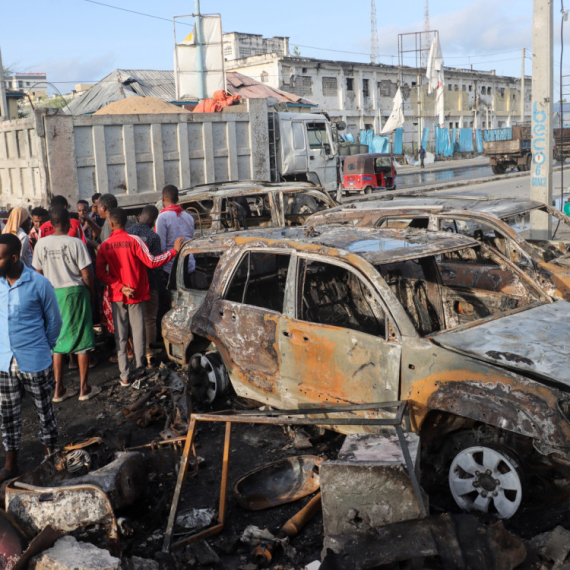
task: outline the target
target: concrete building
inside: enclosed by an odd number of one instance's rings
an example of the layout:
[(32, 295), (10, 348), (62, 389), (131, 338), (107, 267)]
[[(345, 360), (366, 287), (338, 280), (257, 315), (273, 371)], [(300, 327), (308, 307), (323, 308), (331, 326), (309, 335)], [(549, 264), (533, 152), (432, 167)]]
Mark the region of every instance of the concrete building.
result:
[(36, 99), (47, 96), (48, 91), (47, 78), (46, 73), (16, 72), (14, 75), (6, 77), (6, 86), (13, 91), (23, 93), (27, 93), (34, 99)]
[[(226, 68), (240, 72), (274, 87), (311, 99), (334, 120), (346, 121), (348, 132), (357, 135), (361, 129), (372, 128), (377, 134), (391, 112), (398, 85), (399, 67), (388, 65), (326, 60), (269, 53), (225, 62)], [(520, 121), (521, 78), (496, 75), (494, 71), (487, 72), (452, 68), (445, 68), (445, 127), (473, 128), (493, 128), (505, 126)], [(430, 127), (430, 143), (434, 140), (434, 128), (436, 124), (434, 94), (428, 96), (424, 69), (418, 81), (415, 70), (404, 68), (402, 75), (403, 92), (406, 121), (404, 128), (404, 145), (418, 145), (418, 127)], [(524, 93), (525, 120), (531, 120), (531, 77), (526, 77)]]
[(260, 34), (251, 34), (232, 32), (223, 34), (224, 57), (226, 61), (232, 61), (258, 55), (274, 53), (280, 56), (289, 56), (289, 37), (279, 37), (265, 38)]

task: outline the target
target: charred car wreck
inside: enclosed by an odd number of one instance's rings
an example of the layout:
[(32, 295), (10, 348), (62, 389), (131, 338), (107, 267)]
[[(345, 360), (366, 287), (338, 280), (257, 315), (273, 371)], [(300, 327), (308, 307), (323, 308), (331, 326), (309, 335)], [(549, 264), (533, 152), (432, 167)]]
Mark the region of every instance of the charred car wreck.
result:
[[(511, 517), (522, 503), (524, 472), (530, 464), (548, 465), (561, 477), (570, 460), (570, 361), (567, 336), (570, 303), (553, 300), (511, 261), (481, 242), (464, 235), (425, 231), (323, 226), (251, 231), (198, 239), (186, 245), (179, 256), (174, 307), (163, 320), (163, 331), (170, 359), (190, 367), (190, 377), (207, 402), (233, 388), (237, 395), (283, 409), (408, 400), (410, 427), (421, 435), (424, 457), (438, 476), (448, 480), (454, 500), (464, 509), (492, 512), (501, 517)], [(188, 255), (196, 257), (196, 272), (187, 273)]]

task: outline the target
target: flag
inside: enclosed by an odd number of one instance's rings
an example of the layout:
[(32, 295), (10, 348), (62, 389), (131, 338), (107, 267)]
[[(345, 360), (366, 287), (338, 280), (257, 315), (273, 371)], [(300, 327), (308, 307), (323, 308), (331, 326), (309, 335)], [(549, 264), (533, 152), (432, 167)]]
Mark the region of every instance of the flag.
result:
[(393, 105), (393, 109), (391, 114), (387, 120), (380, 134), (387, 134), (404, 125), (404, 119), (405, 121), (403, 106), (403, 98), (399, 87), (394, 98)]
[(439, 126), (442, 128), (445, 120), (444, 101), (444, 62), (441, 47), (437, 35), (434, 35), (428, 59), (426, 74), (428, 81), (428, 94), (435, 92), (436, 114), (439, 119)]

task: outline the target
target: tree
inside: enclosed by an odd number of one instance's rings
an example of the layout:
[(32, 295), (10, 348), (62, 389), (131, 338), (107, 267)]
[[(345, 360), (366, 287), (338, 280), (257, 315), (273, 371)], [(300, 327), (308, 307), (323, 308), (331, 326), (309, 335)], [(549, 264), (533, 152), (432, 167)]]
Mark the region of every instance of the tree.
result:
[(297, 56), (301, 56), (301, 52), (299, 48), (299, 46), (294, 46), (293, 53), (293, 55)]

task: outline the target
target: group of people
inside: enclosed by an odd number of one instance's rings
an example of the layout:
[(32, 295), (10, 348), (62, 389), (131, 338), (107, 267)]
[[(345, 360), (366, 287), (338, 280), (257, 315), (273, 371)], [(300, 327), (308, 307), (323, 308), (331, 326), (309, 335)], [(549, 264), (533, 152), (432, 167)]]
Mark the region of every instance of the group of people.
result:
[[(70, 212), (67, 199), (62, 196), (53, 196), (49, 210), (13, 208), (0, 237), (0, 408), (3, 442), (6, 452), (5, 466), (0, 471), (0, 482), (18, 475), (17, 455), (21, 436), (21, 401), (26, 391), (32, 396), (40, 421), (40, 439), (48, 453), (52, 453), (57, 437), (57, 425), (53, 405), (78, 395), (78, 401), (88, 401), (101, 392), (101, 387), (89, 384), (88, 373), (95, 344), (95, 329), (99, 326), (114, 334), (121, 386), (129, 387), (134, 380), (144, 377), (147, 367), (152, 366), (159, 317), (168, 305), (167, 281), (176, 255), (185, 240), (194, 237), (194, 220), (178, 203), (178, 189), (169, 184), (162, 191), (163, 208), (161, 212), (152, 204), (143, 208), (136, 223), (129, 225), (129, 215), (118, 204), (114, 194), (93, 195), (91, 207), (86, 200), (79, 201), (75, 212)], [(64, 387), (63, 380), (66, 354), (79, 371), (79, 390)], [(135, 360), (132, 370), (128, 358)]]

